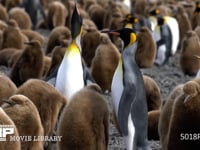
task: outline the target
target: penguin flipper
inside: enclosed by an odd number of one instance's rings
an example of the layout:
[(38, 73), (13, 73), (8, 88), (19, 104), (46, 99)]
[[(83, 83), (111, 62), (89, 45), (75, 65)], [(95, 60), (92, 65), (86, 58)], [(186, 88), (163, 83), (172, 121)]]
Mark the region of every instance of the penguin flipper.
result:
[[(134, 101), (136, 92), (136, 88), (135, 85), (129, 83), (128, 82), (126, 86), (125, 86), (120, 100), (118, 112), (118, 123), (120, 131), (122, 135), (123, 136), (127, 136), (128, 134), (128, 117), (130, 113), (133, 101)], [(131, 92), (130, 90), (131, 88)]]
[(48, 81), (52, 79), (52, 78), (56, 78), (57, 76), (58, 71), (59, 67), (58, 65), (52, 72), (51, 74), (44, 79), (44, 81)]

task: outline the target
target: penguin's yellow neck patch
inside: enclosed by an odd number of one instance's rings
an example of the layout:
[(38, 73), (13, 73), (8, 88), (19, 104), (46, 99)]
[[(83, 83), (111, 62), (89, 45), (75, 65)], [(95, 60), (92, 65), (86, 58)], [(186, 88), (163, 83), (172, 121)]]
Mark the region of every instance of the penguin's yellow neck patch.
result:
[(138, 21), (138, 18), (135, 18), (134, 21), (134, 23), (138, 23), (139, 19)]
[(65, 55), (66, 53), (66, 56), (71, 56), (79, 54), (80, 56), (80, 52), (77, 45), (76, 46), (76, 42), (73, 40), (71, 44), (67, 47), (66, 51)]
[(119, 60), (119, 64), (122, 64), (122, 55), (120, 55)]
[(122, 54), (119, 58), (119, 60), (118, 65), (116, 69), (118, 73), (118, 74), (122, 79), (122, 71), (123, 73), (122, 69), (123, 71), (122, 66)]
[(130, 36), (130, 40), (129, 45), (133, 44), (136, 40), (136, 34), (135, 33), (131, 33)]

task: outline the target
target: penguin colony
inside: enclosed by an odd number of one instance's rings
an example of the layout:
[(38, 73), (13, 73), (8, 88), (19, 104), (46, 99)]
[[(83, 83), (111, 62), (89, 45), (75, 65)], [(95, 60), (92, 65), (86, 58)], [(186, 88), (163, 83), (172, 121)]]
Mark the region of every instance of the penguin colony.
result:
[[(28, 6), (28, 0), (2, 0), (0, 6), (0, 65), (8, 69), (0, 71), (0, 105), (0, 124), (13, 125), (15, 130), (14, 135), (33, 136), (62, 136), (62, 140), (56, 143), (56, 149), (60, 150), (65, 149), (99, 149), (104, 150), (109, 148), (109, 128), (111, 120), (115, 119), (116, 128), (122, 137), (127, 150), (142, 149), (146, 150), (151, 149), (147, 140), (158, 140), (164, 150), (187, 149), (194, 145), (199, 148), (199, 144), (194, 140), (184, 140), (188, 134), (190, 139), (199, 138), (196, 134), (200, 132), (199, 113), (200, 79), (197, 73), (200, 69), (200, 21), (200, 1), (196, 0), (180, 1), (169, 0), (161, 1), (144, 1), (135, 0), (125, 1), (103, 0), (68, 1), (40, 0), (30, 1)], [(179, 72), (195, 78), (184, 83), (177, 84), (168, 96), (162, 100), (160, 88), (153, 78), (142, 71), (156, 66), (162, 68), (175, 54), (179, 54)], [(0, 142), (0, 149), (40, 149), (50, 148), (51, 143), (40, 141), (12, 141)], [(107, 93), (112, 98), (110, 102), (105, 97)], [(39, 33), (40, 30), (48, 31), (46, 35)], [(111, 109), (110, 111), (107, 103), (112, 103)], [(33, 15), (36, 11), (38, 15)]]

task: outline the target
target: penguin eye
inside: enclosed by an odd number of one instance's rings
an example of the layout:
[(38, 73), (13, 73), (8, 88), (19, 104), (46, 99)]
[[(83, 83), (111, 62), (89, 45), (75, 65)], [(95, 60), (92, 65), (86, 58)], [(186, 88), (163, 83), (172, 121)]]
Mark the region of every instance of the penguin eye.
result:
[(135, 33), (131, 33), (130, 36), (130, 44), (134, 43), (136, 40), (136, 34)]

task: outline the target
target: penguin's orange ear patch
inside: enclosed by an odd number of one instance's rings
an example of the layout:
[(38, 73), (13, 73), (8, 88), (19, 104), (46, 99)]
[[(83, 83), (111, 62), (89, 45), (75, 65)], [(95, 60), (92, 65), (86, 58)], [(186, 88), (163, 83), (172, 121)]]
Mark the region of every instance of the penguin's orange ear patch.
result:
[(134, 21), (134, 23), (138, 23), (138, 18), (135, 18)]
[(155, 12), (157, 14), (161, 13), (160, 12), (159, 9), (156, 9)]
[(197, 3), (197, 8), (200, 8), (200, 3)]

